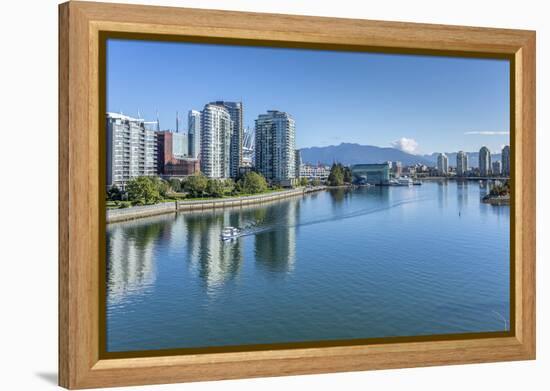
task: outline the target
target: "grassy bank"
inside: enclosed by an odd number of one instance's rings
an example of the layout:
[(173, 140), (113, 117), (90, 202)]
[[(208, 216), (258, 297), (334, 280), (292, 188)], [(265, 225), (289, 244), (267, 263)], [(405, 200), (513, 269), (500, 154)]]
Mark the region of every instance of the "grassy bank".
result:
[[(180, 201), (212, 201), (230, 199), (253, 196), (258, 196), (272, 194), (288, 190), (290, 189), (277, 188), (279, 189), (267, 189), (266, 191), (259, 193), (249, 193), (227, 194), (220, 197), (209, 196), (197, 197), (189, 197), (182, 193), (182, 194), (169, 195), (167, 198), (165, 198), (154, 204), (149, 205), (155, 205), (161, 203), (173, 202)], [(133, 207), (129, 201), (106, 201), (106, 208), (109, 210), (124, 209), (128, 209)]]

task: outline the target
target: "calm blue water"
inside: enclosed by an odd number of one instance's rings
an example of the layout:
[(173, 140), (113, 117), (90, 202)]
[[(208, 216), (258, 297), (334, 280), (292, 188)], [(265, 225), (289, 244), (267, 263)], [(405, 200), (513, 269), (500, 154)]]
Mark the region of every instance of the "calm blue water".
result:
[[(325, 340), (472, 332), (505, 331), (503, 318), (509, 319), (510, 212), (508, 206), (490, 206), (479, 201), (486, 189), (477, 182), (441, 181), (410, 187), (384, 187), (326, 191), (245, 209), (230, 209), (201, 213), (174, 214), (107, 225), (108, 292), (107, 297), (107, 351), (123, 351)], [(223, 243), (219, 237), (222, 228), (229, 225), (240, 227), (246, 233), (233, 243)]]

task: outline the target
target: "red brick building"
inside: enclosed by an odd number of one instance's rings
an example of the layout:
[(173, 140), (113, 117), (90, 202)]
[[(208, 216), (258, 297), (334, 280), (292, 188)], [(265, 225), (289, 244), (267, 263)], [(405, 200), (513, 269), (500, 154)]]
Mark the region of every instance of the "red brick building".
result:
[(169, 131), (157, 132), (157, 173), (162, 176), (172, 177), (187, 176), (200, 172), (200, 167), (199, 160), (191, 158), (174, 156), (174, 134)]

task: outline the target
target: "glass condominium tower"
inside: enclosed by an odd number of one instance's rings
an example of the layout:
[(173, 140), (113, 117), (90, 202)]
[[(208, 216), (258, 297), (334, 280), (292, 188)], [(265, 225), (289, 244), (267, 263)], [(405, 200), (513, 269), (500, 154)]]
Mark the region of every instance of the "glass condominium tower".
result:
[(264, 114), (259, 115), (255, 122), (255, 164), (256, 170), (262, 174), (267, 180), (277, 183), (292, 180), (296, 178), (295, 154), (295, 121), (290, 115), (284, 112), (271, 110)]
[(444, 153), (440, 153), (437, 158), (437, 169), (440, 175), (447, 175), (448, 173), (448, 158), (446, 154)]
[(479, 154), (479, 166), (480, 176), (487, 176), (491, 175), (492, 168), (491, 155), (490, 150), (486, 147), (484, 146), (480, 149)]
[(510, 176), (510, 149), (509, 145), (505, 145), (502, 149), (501, 155), (502, 167), (502, 174), (505, 176)]
[(469, 169), (468, 159), (468, 155), (463, 151), (459, 151), (456, 156), (456, 175), (459, 176), (466, 176)]
[(234, 178), (238, 177), (239, 169), (243, 164), (243, 143), (244, 139), (243, 122), (243, 106), (242, 102), (222, 101), (217, 101), (209, 103), (215, 105), (223, 107), (227, 110), (233, 122), (233, 130), (230, 143), (230, 168), (229, 166), (230, 177)]
[(190, 110), (188, 114), (188, 140), (189, 156), (192, 158), (198, 158), (201, 150), (201, 113), (196, 110)]
[(215, 104), (207, 104), (204, 108), (201, 115), (201, 132), (200, 167), (202, 173), (209, 178), (217, 178), (221, 179), (230, 177), (230, 170), (231, 142), (234, 126), (229, 112), (225, 107)]

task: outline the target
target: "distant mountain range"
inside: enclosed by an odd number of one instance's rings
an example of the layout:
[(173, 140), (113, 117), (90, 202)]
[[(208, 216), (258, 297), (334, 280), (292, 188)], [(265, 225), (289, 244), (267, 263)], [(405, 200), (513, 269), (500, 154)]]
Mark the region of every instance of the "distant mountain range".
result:
[[(334, 162), (338, 162), (347, 165), (366, 163), (382, 163), (388, 161), (401, 161), (403, 165), (412, 165), (418, 163), (430, 166), (436, 166), (438, 153), (434, 153), (429, 155), (416, 155), (405, 152), (395, 148), (387, 147), (381, 147), (351, 143), (342, 143), (339, 145), (333, 146), (304, 148), (300, 150), (303, 163), (314, 164), (325, 164), (329, 165)], [(467, 152), (470, 167), (478, 167), (478, 152)], [(446, 153), (449, 159), (449, 166), (456, 166), (456, 152), (451, 153)], [(500, 154), (492, 154), (492, 160), (500, 160)]]

